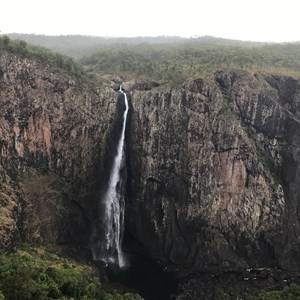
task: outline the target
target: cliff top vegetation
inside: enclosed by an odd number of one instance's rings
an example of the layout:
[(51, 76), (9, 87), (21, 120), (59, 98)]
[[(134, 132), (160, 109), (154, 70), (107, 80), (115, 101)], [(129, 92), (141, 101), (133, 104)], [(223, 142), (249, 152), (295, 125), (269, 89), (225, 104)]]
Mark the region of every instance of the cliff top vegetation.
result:
[(39, 61), (40, 63), (49, 65), (53, 67), (62, 69), (66, 71), (70, 74), (78, 78), (83, 78), (85, 73), (82, 65), (77, 62), (72, 58), (67, 56), (60, 53), (54, 52), (42, 46), (35, 45), (29, 44), (23, 40), (13, 40), (6, 36), (0, 36), (0, 53), (4, 51), (17, 55), (21, 57), (33, 59)]
[[(69, 55), (78, 59), (91, 73), (104, 74), (110, 73), (118, 75), (129, 74), (133, 77), (137, 77), (177, 84), (182, 83), (185, 79), (201, 77), (211, 74), (215, 69), (224, 69), (231, 70), (235, 69), (258, 72), (278, 73), (300, 77), (300, 43), (286, 43), (276, 44), (231, 40), (207, 36), (191, 38), (171, 37), (166, 36), (156, 37), (114, 38), (83, 36), (78, 35), (72, 36), (54, 36), (11, 34), (11, 38), (17, 40), (9, 42), (11, 49), (24, 55), (22, 51), (25, 51), (26, 55), (32, 55), (40, 59), (48, 61), (55, 65), (60, 66), (74, 74), (83, 74), (83, 68), (73, 60), (65, 55)], [(44, 46), (64, 54), (63, 56), (41, 47), (26, 44), (27, 42)], [(5, 37), (2, 37), (0, 43), (4, 41)]]
[(157, 45), (163, 44), (170, 45), (179, 45), (188, 42), (199, 44), (204, 44), (248, 47), (261, 46), (266, 43), (234, 40), (207, 36), (189, 38), (185, 38), (174, 36), (142, 37), (134, 37), (130, 38), (126, 37), (101, 37), (93, 36), (71, 35), (52, 36), (31, 34), (21, 34), (13, 33), (7, 35), (14, 40), (23, 40), (31, 44), (42, 46), (75, 58), (79, 58), (83, 56), (91, 54), (96, 51), (109, 46), (138, 45), (142, 44)]
[(82, 63), (90, 67), (91, 71), (106, 73), (128, 73), (134, 75), (178, 84), (189, 78), (203, 77), (218, 69), (224, 69), (231, 70), (236, 69), (254, 72), (266, 72), (292, 75), (298, 77), (300, 74), (300, 44), (273, 44), (256, 47), (246, 47), (212, 44), (199, 44), (192, 42), (188, 42), (183, 44), (162, 44), (152, 45), (148, 44), (132, 45), (114, 45), (103, 48), (92, 54), (81, 59)]

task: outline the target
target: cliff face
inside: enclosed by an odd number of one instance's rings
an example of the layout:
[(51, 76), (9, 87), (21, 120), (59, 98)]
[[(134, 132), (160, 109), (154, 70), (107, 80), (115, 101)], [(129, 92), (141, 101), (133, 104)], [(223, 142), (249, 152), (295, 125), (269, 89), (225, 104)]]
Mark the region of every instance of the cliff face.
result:
[(140, 240), (151, 254), (179, 272), (203, 270), (217, 271), (242, 269), (251, 266), (279, 266), (289, 270), (298, 271), (299, 227), (298, 205), (299, 199), (299, 131), (300, 83), (291, 77), (267, 75), (252, 75), (242, 72), (225, 72), (221, 71), (214, 74), (210, 79), (190, 81), (181, 88), (156, 87), (145, 90), (132, 90), (133, 108), (129, 146), (132, 179), (127, 204), (127, 226), (131, 233)]
[[(131, 116), (127, 132), (128, 188), (126, 215), (126, 229), (142, 244), (150, 255), (182, 274), (203, 270), (215, 271), (244, 269), (250, 266), (278, 266), (291, 271), (299, 271), (299, 240), (300, 228), (298, 211), (300, 192), (299, 178), (300, 148), (300, 83), (291, 77), (218, 71), (211, 78), (190, 81), (180, 88), (173, 88), (152, 83), (136, 83), (131, 86)], [(23, 240), (58, 244), (87, 245), (93, 230), (93, 223), (102, 213), (98, 211), (99, 195), (107, 180), (109, 167), (124, 105), (118, 100), (114, 91), (106, 84), (100, 86), (80, 82), (61, 71), (45, 67), (33, 61), (1, 53), (0, 58), (0, 177), (1, 181), (0, 200), (0, 236), (2, 248), (8, 248)]]
[(111, 121), (111, 116), (115, 110), (115, 94), (110, 88), (93, 86), (80, 82), (62, 71), (49, 68), (31, 60), (19, 58), (3, 52), (0, 56), (0, 170), (1, 183), (0, 206), (0, 232), (1, 248), (7, 248), (13, 246), (21, 239), (35, 242), (81, 244), (87, 243), (91, 230), (91, 224), (94, 217), (93, 212), (96, 205), (95, 197), (101, 181), (101, 163), (103, 159), (105, 137), (108, 131)]

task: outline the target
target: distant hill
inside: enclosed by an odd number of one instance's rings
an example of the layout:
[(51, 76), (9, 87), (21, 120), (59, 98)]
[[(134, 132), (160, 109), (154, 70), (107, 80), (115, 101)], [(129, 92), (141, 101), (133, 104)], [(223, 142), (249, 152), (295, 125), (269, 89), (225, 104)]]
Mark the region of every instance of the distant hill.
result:
[(270, 44), (253, 47), (246, 47), (205, 43), (200, 44), (193, 41), (189, 41), (181, 44), (163, 44), (151, 45), (147, 44), (118, 46), (114, 45), (99, 50), (95, 53), (81, 59), (82, 63), (90, 68), (91, 71), (97, 73), (131, 74), (135, 77), (139, 76), (157, 80), (161, 80), (175, 84), (179, 84), (188, 79), (206, 76), (218, 69), (235, 70), (244, 70), (254, 72), (260, 72), (278, 73), (292, 75), (298, 77), (300, 76), (300, 43), (288, 44)]
[(72, 35), (50, 36), (45, 35), (23, 34), (11, 33), (13, 34), (7, 34), (12, 40), (23, 40), (29, 43), (46, 47), (52, 50), (74, 57), (78, 58), (109, 46), (124, 45), (131, 45), (148, 44), (152, 45), (165, 44), (169, 45), (171, 44), (176, 45), (190, 43), (200, 45), (206, 44), (215, 45), (231, 46), (250, 47), (262, 46), (265, 43), (256, 42), (233, 40), (208, 36), (189, 38), (185, 38), (173, 36), (143, 37), (124, 38), (124, 37), (115, 38), (111, 37), (100, 37), (92, 36)]
[(19, 56), (23, 58), (27, 58), (36, 60), (45, 65), (49, 65), (56, 68), (59, 68), (66, 71), (70, 74), (79, 78), (84, 78), (85, 74), (83, 67), (75, 59), (61, 53), (55, 52), (45, 47), (37, 45), (30, 44), (23, 40), (11, 40), (8, 36), (4, 35), (0, 35), (0, 55), (3, 52), (7, 52)]
[[(265, 72), (287, 74), (300, 77), (300, 43), (265, 43), (225, 39), (208, 36), (189, 38), (167, 36), (122, 38), (83, 36), (79, 35), (58, 36), (35, 35), (29, 34), (8, 34), (13, 41), (15, 46), (25, 45), (24, 42), (48, 48), (55, 51), (75, 58), (83, 64), (90, 73), (99, 74), (129, 74), (134, 77), (139, 77), (179, 84), (190, 78), (202, 77), (210, 74), (217, 69), (231, 69), (247, 70), (253, 72)], [(57, 59), (54, 55), (49, 61), (57, 63), (63, 61), (64, 68), (75, 69), (76, 73), (80, 69), (65, 57)], [(39, 48), (25, 47), (30, 54)], [(47, 58), (51, 57), (50, 52)]]

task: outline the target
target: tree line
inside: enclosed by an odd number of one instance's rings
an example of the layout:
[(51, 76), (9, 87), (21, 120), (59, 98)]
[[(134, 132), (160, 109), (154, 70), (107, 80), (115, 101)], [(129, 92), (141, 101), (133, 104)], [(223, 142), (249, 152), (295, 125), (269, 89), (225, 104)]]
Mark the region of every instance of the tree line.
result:
[(89, 67), (91, 71), (101, 73), (128, 73), (153, 79), (171, 82), (178, 84), (189, 78), (205, 76), (217, 69), (235, 69), (252, 71), (275, 72), (299, 76), (300, 72), (300, 43), (288, 44), (268, 44), (256, 47), (245, 47), (224, 45), (208, 44), (198, 44), (194, 42), (188, 42), (181, 44), (162, 44), (152, 45), (148, 44), (130, 45), (115, 45), (104, 47), (93, 54), (82, 58), (81, 62)]
[[(300, 43), (290, 43), (274, 44), (238, 41), (211, 37), (210, 36), (191, 38), (170, 37), (166, 36), (156, 37), (114, 38), (83, 36), (59, 36), (55, 37), (36, 35), (24, 35), (12, 34), (13, 40), (5, 36), (0, 36), (0, 49), (4, 49), (19, 55), (34, 58), (40, 61), (63, 69), (76, 76), (85, 77), (84, 69), (89, 70), (91, 74), (101, 74), (108, 73), (121, 74), (128, 73), (135, 77), (148, 78), (152, 80), (158, 80), (175, 84), (179, 84), (190, 78), (194, 78), (206, 76), (218, 69), (232, 70), (236, 69), (254, 72), (274, 72), (298, 77), (300, 73)], [(38, 45), (34, 46), (16, 38), (24, 38), (28, 41), (49, 47), (77, 58), (76, 60)]]
[(84, 78), (85, 74), (83, 66), (72, 58), (67, 56), (50, 50), (44, 47), (30, 44), (23, 40), (13, 40), (6, 36), (0, 36), (0, 51), (5, 51), (17, 55), (21, 57), (33, 59), (39, 61), (40, 63), (50, 65), (50, 66), (62, 69), (66, 71), (70, 74), (79, 78)]
[(243, 41), (212, 37), (213, 36), (206, 36), (186, 38), (175, 36), (163, 36), (149, 37), (145, 36), (133, 37), (104, 37), (94, 36), (72, 35), (66, 35), (54, 36), (31, 34), (21, 34), (13, 33), (7, 35), (14, 40), (23, 40), (31, 44), (43, 46), (63, 54), (76, 58), (91, 54), (96, 51), (109, 46), (138, 45), (142, 44), (157, 45), (163, 44), (172, 45), (178, 45), (187, 43), (192, 43), (195, 45), (207, 44), (214, 45), (226, 45), (248, 47), (260, 46), (266, 44), (259, 42)]

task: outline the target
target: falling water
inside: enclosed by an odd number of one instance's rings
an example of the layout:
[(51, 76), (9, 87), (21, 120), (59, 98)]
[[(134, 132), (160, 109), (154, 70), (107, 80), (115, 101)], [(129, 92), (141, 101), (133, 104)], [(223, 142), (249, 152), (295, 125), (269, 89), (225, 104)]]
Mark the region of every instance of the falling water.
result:
[(113, 162), (107, 190), (104, 197), (105, 212), (104, 221), (104, 241), (102, 258), (107, 263), (115, 263), (121, 268), (125, 267), (125, 261), (121, 246), (124, 228), (124, 214), (125, 206), (124, 195), (122, 191), (122, 179), (120, 172), (125, 162), (125, 153), (124, 149), (125, 139), (125, 133), (128, 110), (129, 110), (128, 101), (126, 93), (122, 91), (122, 87), (120, 85), (120, 92), (124, 95), (125, 109), (123, 116), (122, 132), (117, 146), (117, 152)]

